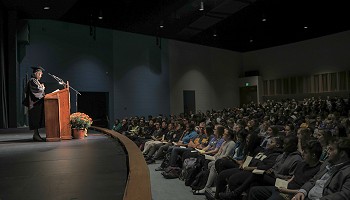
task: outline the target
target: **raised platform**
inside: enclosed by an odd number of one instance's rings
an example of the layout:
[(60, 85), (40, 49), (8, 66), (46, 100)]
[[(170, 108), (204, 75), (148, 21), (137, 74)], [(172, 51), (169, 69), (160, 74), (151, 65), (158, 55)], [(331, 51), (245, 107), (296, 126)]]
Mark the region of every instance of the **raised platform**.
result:
[[(121, 145), (118, 141), (96, 131), (89, 130), (88, 136), (84, 139), (63, 140), (59, 142), (32, 142), (32, 132), (25, 128), (17, 129), (0, 129), (0, 200), (37, 199), (99, 199), (123, 199), (127, 177), (127, 157)], [(40, 129), (41, 136), (45, 137), (44, 129)]]

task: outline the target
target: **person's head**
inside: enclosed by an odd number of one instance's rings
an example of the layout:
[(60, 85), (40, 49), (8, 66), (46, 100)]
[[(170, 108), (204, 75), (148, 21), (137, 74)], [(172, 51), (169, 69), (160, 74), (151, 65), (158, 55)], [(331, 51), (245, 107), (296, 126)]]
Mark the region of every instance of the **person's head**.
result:
[(154, 124), (156, 129), (160, 129), (160, 127), (161, 127), (159, 122), (155, 122)]
[(175, 128), (177, 131), (182, 130), (183, 126), (183, 124), (181, 123), (177, 123), (176, 126), (176, 128)]
[(166, 121), (162, 121), (161, 127), (164, 129), (168, 128), (166, 127), (168, 126)]
[(195, 127), (195, 124), (191, 123), (187, 123), (186, 126), (186, 128), (187, 132), (191, 132), (194, 131)]
[(319, 129), (318, 128), (316, 135), (316, 139), (317, 137), (318, 142), (320, 142), (321, 146), (326, 147), (327, 147), (328, 144), (332, 137), (331, 132), (329, 130)]
[(268, 127), (267, 131), (267, 135), (274, 137), (278, 135), (278, 128), (275, 126), (272, 126)]
[(298, 140), (297, 136), (291, 135), (284, 138), (283, 148), (283, 151), (287, 153), (291, 153), (297, 150)]
[(200, 133), (204, 133), (206, 125), (205, 122), (201, 122), (199, 125), (199, 129)]
[(120, 122), (120, 120), (118, 119), (115, 120), (115, 125), (118, 125)]
[(122, 123), (123, 125), (127, 124), (127, 119), (124, 118), (122, 121)]
[(224, 135), (224, 127), (222, 125), (219, 125), (215, 126), (214, 132), (215, 136), (219, 138), (222, 137), (223, 133)]
[(314, 140), (309, 140), (303, 148), (303, 152), (302, 154), (303, 158), (306, 163), (311, 164), (319, 161), (320, 158), (322, 153), (322, 147), (320, 143), (318, 141)]
[(38, 67), (31, 67), (33, 70), (32, 74), (33, 74), (32, 76), (39, 80), (40, 80), (43, 74), (43, 71), (46, 71), (40, 66), (36, 66)]
[(174, 123), (169, 123), (168, 126), (168, 130), (173, 130), (174, 128)]
[(211, 126), (206, 126), (204, 133), (205, 131), (205, 133), (208, 137), (212, 135), (214, 132), (213, 127)]
[(340, 139), (335, 139), (331, 140), (329, 145), (328, 146), (328, 152), (329, 156), (328, 161), (332, 164), (337, 164), (341, 162), (348, 161), (350, 160), (350, 139), (348, 138), (338, 138)]
[(293, 124), (287, 124), (286, 126), (285, 124), (284, 131), (286, 136), (292, 135), (294, 132), (294, 128)]
[(223, 137), (225, 141), (229, 141), (234, 140), (235, 136), (234, 132), (232, 132), (234, 131), (228, 128), (226, 128), (224, 129), (224, 133)]
[(272, 137), (274, 138), (270, 138), (268, 143), (267, 144), (266, 148), (270, 150), (273, 149), (278, 148), (282, 148), (283, 144), (283, 137)]

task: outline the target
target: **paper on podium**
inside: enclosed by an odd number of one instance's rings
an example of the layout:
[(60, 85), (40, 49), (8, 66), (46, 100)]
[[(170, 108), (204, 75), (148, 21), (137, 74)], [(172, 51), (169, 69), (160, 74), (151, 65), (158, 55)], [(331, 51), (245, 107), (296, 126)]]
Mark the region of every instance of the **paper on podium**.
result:
[(54, 93), (60, 91), (58, 90), (60, 89), (56, 89), (56, 90), (51, 93)]
[(215, 160), (215, 157), (214, 156), (206, 155), (205, 154), (205, 159), (213, 161)]
[(288, 185), (288, 181), (278, 178), (277, 178), (275, 182), (275, 186), (278, 188), (286, 188), (287, 190)]
[(244, 163), (243, 162), (242, 168), (244, 169), (246, 166), (247, 168), (250, 163), (252, 159), (252, 157), (251, 156), (247, 156)]
[(262, 174), (266, 171), (264, 170), (262, 170), (254, 169), (252, 172), (252, 173), (257, 174)]

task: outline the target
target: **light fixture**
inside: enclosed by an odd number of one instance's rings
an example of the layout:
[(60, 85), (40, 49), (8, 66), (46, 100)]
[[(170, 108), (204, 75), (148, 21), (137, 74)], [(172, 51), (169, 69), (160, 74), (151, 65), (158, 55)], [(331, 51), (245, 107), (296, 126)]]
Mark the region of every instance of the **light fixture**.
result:
[(308, 29), (308, 26), (304, 26), (304, 29)]
[(51, 9), (50, 8), (49, 6), (46, 6), (42, 9), (47, 10)]
[(200, 2), (200, 6), (199, 10), (202, 11), (204, 10), (204, 2), (202, 1)]
[(164, 28), (164, 23), (162, 19), (160, 22), (159, 28), (162, 28), (160, 29)]
[(217, 33), (216, 30), (214, 30), (213, 35), (213, 37), (217, 37)]
[(98, 19), (102, 20), (103, 18), (102, 10), (100, 10), (99, 13)]

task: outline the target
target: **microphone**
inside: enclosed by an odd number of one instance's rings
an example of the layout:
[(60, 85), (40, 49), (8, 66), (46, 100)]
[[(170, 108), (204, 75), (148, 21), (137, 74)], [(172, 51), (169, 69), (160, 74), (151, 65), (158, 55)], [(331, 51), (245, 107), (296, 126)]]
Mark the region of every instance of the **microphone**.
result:
[(56, 81), (58, 81), (59, 84), (64, 85), (65, 85), (64, 81), (60, 78), (50, 73), (48, 73), (49, 75), (53, 77)]

